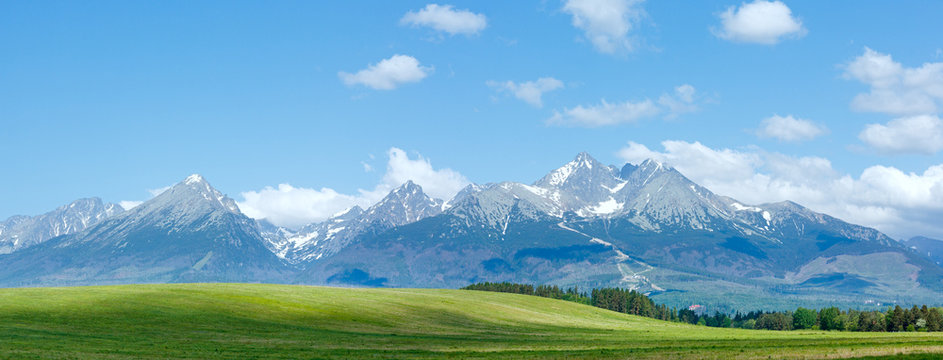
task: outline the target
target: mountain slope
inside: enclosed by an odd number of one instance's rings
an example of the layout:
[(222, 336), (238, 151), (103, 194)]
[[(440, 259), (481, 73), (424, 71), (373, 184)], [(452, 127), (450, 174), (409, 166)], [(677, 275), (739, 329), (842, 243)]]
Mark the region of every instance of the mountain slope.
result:
[(104, 203), (98, 198), (86, 198), (77, 200), (47, 213), (33, 217), (25, 216), (14, 216), (0, 223), (0, 254), (5, 254), (40, 243), (52, 238), (81, 231), (107, 218), (124, 211), (118, 204)]
[(16, 286), (31, 285), (65, 285), (133, 283), (213, 281), (284, 281), (292, 271), (267, 249), (252, 220), (241, 214), (234, 201), (214, 189), (200, 175), (193, 175), (158, 196), (126, 212), (107, 219), (81, 232), (55, 238), (43, 243), (0, 258), (0, 283)]

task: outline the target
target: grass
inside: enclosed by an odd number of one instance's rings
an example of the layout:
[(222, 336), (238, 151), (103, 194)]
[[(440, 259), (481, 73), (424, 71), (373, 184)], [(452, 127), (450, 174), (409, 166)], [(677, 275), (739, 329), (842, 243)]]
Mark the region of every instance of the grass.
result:
[(224, 284), (172, 284), (92, 287), (0, 289), (0, 358), (100, 358), (115, 359), (178, 358), (359, 358), (382, 359), (462, 358), (477, 359), (504, 358), (548, 358), (571, 359), (594, 358), (842, 358), (907, 354), (906, 358), (931, 358), (943, 356), (943, 333), (851, 333), (807, 331), (781, 332), (707, 328), (667, 322), (621, 314), (574, 303), (530, 296), (473, 291), (400, 289), (359, 289), (274, 285)]

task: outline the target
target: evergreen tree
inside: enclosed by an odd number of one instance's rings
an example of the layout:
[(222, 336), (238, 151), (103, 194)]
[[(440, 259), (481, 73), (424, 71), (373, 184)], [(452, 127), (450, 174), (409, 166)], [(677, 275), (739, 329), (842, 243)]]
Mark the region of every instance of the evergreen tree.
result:
[(943, 330), (943, 315), (938, 308), (930, 308), (928, 311), (926, 321), (927, 322), (926, 326), (928, 331), (939, 331)]

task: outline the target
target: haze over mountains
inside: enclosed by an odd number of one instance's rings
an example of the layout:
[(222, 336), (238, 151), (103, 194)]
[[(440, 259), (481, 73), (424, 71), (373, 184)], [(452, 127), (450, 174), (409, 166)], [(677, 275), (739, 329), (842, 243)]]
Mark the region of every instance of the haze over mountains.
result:
[(714, 193), (694, 183), (668, 165), (652, 160), (617, 167), (604, 165), (583, 152), (532, 184), (508, 182), (468, 186), (452, 199), (433, 199), (414, 182), (406, 182), (370, 208), (353, 207), (324, 221), (293, 230), (243, 216), (233, 200), (216, 191), (199, 175), (190, 176), (164, 193), (128, 211), (96, 199), (81, 200), (38, 217), (13, 217), (0, 225), (0, 283), (5, 286), (75, 285), (153, 282), (230, 281), (409, 287), (460, 287), (476, 281), (509, 281), (586, 287), (603, 286), (631, 287), (651, 294), (657, 300), (677, 306), (696, 302), (745, 307), (760, 304), (789, 306), (793, 304), (903, 302), (938, 303), (943, 289), (943, 269), (923, 251), (917, 251), (874, 230), (818, 213), (791, 202), (750, 205)]

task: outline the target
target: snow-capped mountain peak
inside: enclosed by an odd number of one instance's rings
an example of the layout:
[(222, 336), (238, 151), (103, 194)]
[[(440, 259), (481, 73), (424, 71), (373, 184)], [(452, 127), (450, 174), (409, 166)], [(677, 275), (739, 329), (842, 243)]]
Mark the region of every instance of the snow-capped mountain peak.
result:
[(588, 174), (592, 173), (594, 169), (598, 172), (610, 174), (612, 173), (611, 169), (602, 164), (585, 152), (580, 152), (573, 160), (562, 166), (552, 171), (541, 179), (534, 183), (535, 186), (543, 187), (547, 188), (563, 186), (568, 182), (575, 177), (584, 177)]
[(35, 216), (15, 216), (0, 222), (0, 254), (8, 253), (37, 244), (58, 236), (71, 234), (83, 230), (124, 211), (122, 207), (116, 204), (104, 203), (98, 198), (86, 198), (77, 200), (67, 205), (61, 206), (54, 210), (44, 214)]
[(364, 216), (368, 222), (387, 222), (395, 226), (413, 222), (429, 216), (434, 216), (442, 211), (442, 200), (432, 198), (425, 194), (420, 186), (409, 180), (399, 187), (391, 191), (387, 196), (364, 212)]
[[(205, 202), (215, 207), (218, 206), (230, 212), (241, 214), (234, 200), (226, 196), (213, 187), (200, 174), (192, 174), (163, 193), (148, 202), (158, 203), (165, 202), (177, 203), (182, 202), (189, 202), (193, 206), (197, 202)], [(154, 201), (159, 199), (162, 201)]]
[(200, 183), (204, 183), (206, 182), (203, 177), (199, 174), (191, 174), (191, 175), (187, 177), (184, 181), (184, 183), (188, 185), (192, 185)]
[(263, 236), (268, 242), (268, 247), (280, 257), (294, 263), (301, 263), (319, 260), (325, 256), (329, 256), (349, 245), (358, 236), (367, 231), (379, 231), (407, 224), (440, 214), (443, 210), (443, 200), (434, 199), (425, 194), (420, 186), (412, 181), (408, 181), (389, 192), (387, 196), (374, 205), (365, 210), (356, 205), (336, 214), (323, 222), (308, 225), (291, 234), (283, 229), (263, 229)]
[(354, 219), (360, 216), (364, 211), (360, 206), (355, 205), (332, 215), (328, 220), (335, 222), (340, 222), (349, 220)]

